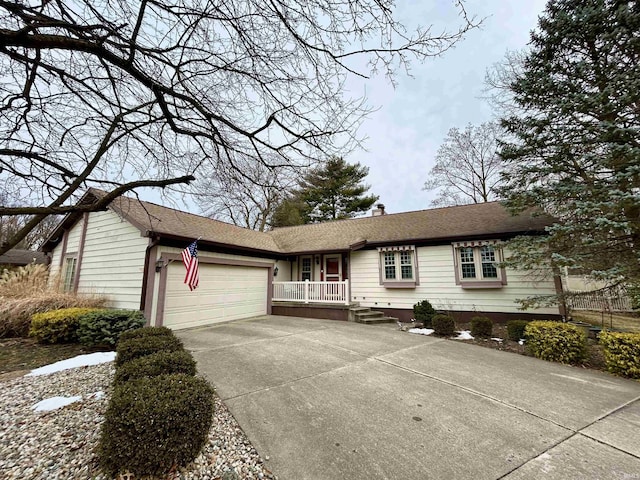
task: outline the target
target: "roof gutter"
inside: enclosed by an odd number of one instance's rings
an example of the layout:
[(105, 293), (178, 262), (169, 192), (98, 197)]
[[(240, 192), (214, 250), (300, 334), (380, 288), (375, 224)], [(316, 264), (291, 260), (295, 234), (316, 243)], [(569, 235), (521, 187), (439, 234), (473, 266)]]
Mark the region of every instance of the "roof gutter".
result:
[(146, 300), (149, 280), (151, 273), (151, 268), (155, 268), (155, 265), (151, 265), (151, 251), (159, 244), (160, 240), (160, 236), (152, 237), (150, 236), (149, 244), (146, 248), (145, 253), (145, 258), (143, 272), (143, 278), (141, 292), (140, 307), (140, 311), (144, 312), (147, 304)]

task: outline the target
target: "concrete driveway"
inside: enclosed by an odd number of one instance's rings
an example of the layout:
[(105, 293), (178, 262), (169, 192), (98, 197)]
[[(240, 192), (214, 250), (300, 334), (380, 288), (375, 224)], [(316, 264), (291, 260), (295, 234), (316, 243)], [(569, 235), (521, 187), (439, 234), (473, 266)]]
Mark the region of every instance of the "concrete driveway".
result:
[(199, 371), (207, 376), (261, 455), (269, 458), (268, 466), (281, 480), (378, 479), (640, 479), (640, 383), (578, 368), (563, 366), (522, 356), (446, 340), (399, 332), (394, 325), (369, 326), (351, 323), (289, 317), (268, 316), (177, 333), (198, 362)]

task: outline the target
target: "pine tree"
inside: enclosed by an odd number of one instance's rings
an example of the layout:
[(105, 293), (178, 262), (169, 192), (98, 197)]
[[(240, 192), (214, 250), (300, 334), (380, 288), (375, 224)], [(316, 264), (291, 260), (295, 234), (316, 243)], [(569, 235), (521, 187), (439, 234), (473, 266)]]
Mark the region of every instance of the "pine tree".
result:
[(513, 244), (512, 264), (530, 268), (551, 260), (554, 267), (576, 268), (612, 283), (637, 283), (640, 279), (640, 5), (634, 1), (592, 0), (551, 0), (539, 20), (539, 29), (532, 33), (531, 49), (525, 60), (522, 70), (509, 85), (519, 112), (502, 120), (502, 124), (513, 140), (501, 146), (501, 155), (511, 168), (505, 175), (506, 185), (500, 192), (513, 212), (519, 212), (530, 207), (538, 207), (558, 219), (544, 238), (522, 238)]
[(369, 168), (358, 163), (352, 165), (338, 157), (333, 157), (321, 166), (311, 170), (298, 182), (299, 186), (290, 197), (284, 200), (274, 214), (271, 223), (273, 227), (323, 222), (324, 221), (351, 218), (366, 211), (380, 198), (375, 195), (364, 195), (371, 187), (363, 183), (364, 178), (368, 175)]

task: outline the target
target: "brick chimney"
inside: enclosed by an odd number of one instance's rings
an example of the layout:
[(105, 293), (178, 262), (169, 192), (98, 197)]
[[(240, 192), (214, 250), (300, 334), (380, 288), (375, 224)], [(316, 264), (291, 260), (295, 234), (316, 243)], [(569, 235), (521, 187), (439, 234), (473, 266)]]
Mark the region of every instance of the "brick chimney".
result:
[(378, 216), (385, 215), (385, 208), (384, 204), (380, 203), (376, 205), (376, 209), (373, 209), (372, 212), (372, 216)]

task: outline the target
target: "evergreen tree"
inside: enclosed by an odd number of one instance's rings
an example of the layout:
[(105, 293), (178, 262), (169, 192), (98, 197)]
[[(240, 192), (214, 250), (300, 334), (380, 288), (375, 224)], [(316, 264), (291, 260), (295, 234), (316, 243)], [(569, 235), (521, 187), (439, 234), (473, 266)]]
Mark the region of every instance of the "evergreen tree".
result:
[(375, 195), (365, 195), (371, 186), (362, 183), (369, 171), (368, 167), (358, 164), (348, 164), (344, 159), (334, 156), (321, 166), (311, 170), (299, 181), (299, 185), (292, 195), (283, 201), (273, 215), (271, 225), (275, 227), (321, 222), (331, 220), (351, 218), (366, 211), (380, 198)]
[(531, 207), (537, 207), (558, 219), (545, 238), (522, 238), (512, 244), (516, 252), (510, 262), (521, 267), (531, 268), (551, 260), (554, 267), (566, 266), (579, 269), (611, 283), (638, 283), (640, 275), (640, 3), (632, 1), (595, 0), (551, 0), (539, 20), (539, 29), (532, 33), (531, 50), (509, 87), (518, 110), (501, 122), (513, 140), (502, 145), (501, 154), (511, 167), (505, 175), (506, 185), (501, 192), (512, 212), (519, 212)]

